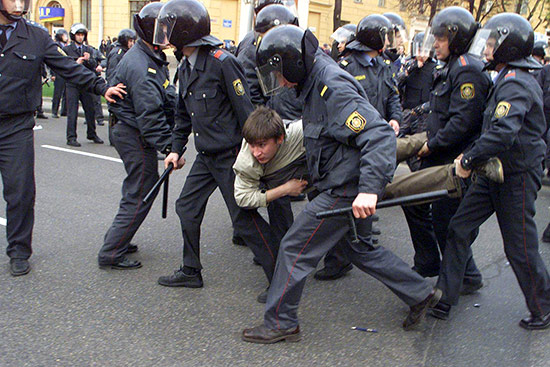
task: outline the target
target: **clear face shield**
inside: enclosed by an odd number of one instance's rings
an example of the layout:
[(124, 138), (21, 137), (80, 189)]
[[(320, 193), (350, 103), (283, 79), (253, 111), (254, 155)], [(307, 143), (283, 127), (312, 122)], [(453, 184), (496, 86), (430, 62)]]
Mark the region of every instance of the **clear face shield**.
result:
[(349, 40), (353, 33), (349, 30), (343, 27), (339, 27), (330, 37), (330, 39), (339, 43), (345, 43)]
[(256, 67), (256, 71), (258, 78), (262, 91), (265, 96), (274, 96), (282, 91), (284, 81), (282, 61), (279, 55), (273, 55), (264, 66)]
[(153, 37), (153, 44), (166, 47), (170, 44), (169, 40), (170, 40), (172, 33), (177, 21), (177, 17), (172, 15), (168, 15), (161, 18), (156, 18), (155, 25)]
[(392, 47), (397, 49), (397, 48), (401, 46), (403, 46), (409, 42), (408, 34), (406, 29), (399, 25), (395, 25), (394, 28), (394, 47)]
[(3, 10), (12, 15), (23, 15), (27, 13), (30, 7), (30, 0), (1, 0), (0, 3), (1, 5), (0, 10)]
[(432, 29), (432, 27), (428, 27), (425, 31), (424, 38), (421, 44), (422, 45), (417, 46), (418, 48), (418, 53), (414, 54), (416, 55), (423, 58), (428, 58), (434, 52), (435, 48), (434, 49), (435, 39), (435, 35)]
[(509, 34), (508, 30), (506, 28), (498, 30), (494, 30), (488, 29), (483, 28), (478, 30), (474, 38), (467, 53), (481, 60), (488, 61), (493, 61), (493, 55)]
[(398, 46), (396, 34), (392, 27), (390, 30), (384, 27), (380, 30), (380, 36), (381, 38), (384, 42), (384, 49), (396, 49)]

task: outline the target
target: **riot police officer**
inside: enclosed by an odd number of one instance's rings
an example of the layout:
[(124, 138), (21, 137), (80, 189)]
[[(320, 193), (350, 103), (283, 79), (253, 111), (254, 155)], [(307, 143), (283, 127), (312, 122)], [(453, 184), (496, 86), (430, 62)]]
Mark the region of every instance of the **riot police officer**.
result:
[(537, 61), (529, 56), (533, 45), (534, 33), (528, 21), (517, 14), (504, 13), (492, 17), (479, 32), (471, 52), (481, 56), (481, 51), (488, 62), (487, 68), (498, 72), (483, 115), (483, 130), (481, 136), (456, 161), (456, 174), (462, 177), (469, 177), (472, 168), (496, 155), (502, 162), (504, 173), (504, 182), (499, 184), (490, 181), (483, 177), (478, 177), (467, 192), (449, 226), (449, 232), (440, 275), (437, 285), (443, 292), (442, 300), (433, 311), (434, 316), (447, 316), (451, 306), (457, 303), (462, 279), (470, 253), (470, 248), (476, 237), (477, 228), (495, 212), (503, 239), (505, 253), (524, 295), (530, 316), (521, 320), (519, 324), (524, 329), (542, 329), (550, 327), (550, 277), (538, 250), (538, 237), (534, 218), (537, 193), (541, 186), (542, 162), (545, 152), (544, 134), (546, 130), (542, 101), (542, 92), (528, 69), (541, 68)]
[[(68, 82), (66, 87), (67, 101), (67, 145), (78, 147), (82, 145), (77, 140), (77, 129), (78, 103), (80, 99), (84, 111), (87, 127), (87, 139), (99, 144), (103, 144), (103, 141), (97, 136), (96, 129), (94, 103), (92, 96), (89, 92), (78, 89), (76, 85)], [(76, 23), (71, 26), (70, 32), (71, 44), (63, 48), (64, 52), (78, 63), (81, 64), (94, 73), (96, 73), (97, 61), (93, 56), (95, 51), (86, 44), (88, 31), (86, 27), (81, 23)]]
[(253, 108), (249, 98), (248, 89), (241, 65), (231, 53), (219, 48), (222, 42), (210, 34), (210, 18), (205, 7), (196, 0), (172, 0), (165, 4), (158, 16), (155, 37), (156, 44), (173, 44), (184, 56), (179, 67), (179, 99), (177, 105), (176, 122), (172, 137), (172, 151), (165, 160), (165, 166), (172, 162), (176, 169), (182, 167), (184, 162), (182, 156), (188, 141), (189, 135), (193, 131), (197, 155), (176, 205), (176, 210), (181, 222), (184, 246), (183, 253), (183, 266), (172, 275), (160, 277), (158, 281), (163, 286), (203, 287), (200, 258), (200, 228), (208, 199), (215, 189), (219, 188), (230, 213), (235, 232), (244, 236), (251, 228), (240, 223), (238, 216), (239, 210), (234, 197), (234, 173), (232, 169), (242, 141), (241, 128)]
[[(433, 18), (430, 30), (424, 42), (428, 43), (432, 40), (436, 56), (443, 66), (436, 70), (430, 100), (430, 113), (427, 119), (428, 140), (418, 155), (423, 158), (422, 167), (452, 163), (457, 156), (471, 145), (481, 132), (484, 104), (491, 82), (489, 76), (482, 71), (483, 63), (478, 59), (466, 53), (478, 27), (472, 15), (462, 7), (450, 7), (441, 11)], [(449, 222), (457, 210), (460, 200), (446, 198), (432, 203), (433, 226), (441, 254), (444, 253)], [(470, 293), (482, 287), (481, 274), (470, 256), (464, 282), (463, 293)], [(425, 261), (423, 265), (429, 270), (438, 270), (439, 256), (436, 248), (430, 244), (430, 247), (414, 249), (423, 252), (420, 256), (429, 259), (431, 263)]]
[[(540, 40), (534, 43), (532, 54), (533, 58), (535, 58), (541, 65), (545, 65), (544, 64), (546, 53), (548, 46), (547, 42), (542, 40)], [(539, 70), (541, 69), (536, 69)]]
[[(297, 316), (297, 309), (306, 278), (324, 254), (351, 229), (348, 218), (342, 217), (320, 220), (314, 215), (319, 211), (344, 207), (352, 205), (355, 217), (363, 219), (374, 213), (378, 195), (392, 176), (395, 166), (395, 133), (370, 104), (364, 90), (351, 75), (338, 67), (331, 58), (318, 48), (318, 41), (311, 32), (292, 25), (282, 25), (269, 30), (258, 45), (257, 62), (264, 94), (269, 95), (284, 87), (299, 87), (305, 103), (303, 116), (304, 138), (308, 168), (314, 185), (320, 192), (305, 208), (282, 240), (274, 276), (269, 291), (262, 325), (242, 331), (243, 340), (255, 343), (274, 343), (281, 340), (298, 341), (301, 337)], [(361, 236), (359, 243), (350, 243), (346, 250), (351, 260), (362, 270), (375, 275), (405, 302), (412, 307), (402, 327), (408, 329), (420, 322), (428, 306), (437, 302), (441, 292), (432, 290), (428, 283), (392, 253), (382, 247), (375, 248)]]
[[(52, 101), (52, 118), (59, 118), (59, 109), (61, 104), (61, 115), (64, 116), (66, 115), (66, 84), (64, 79), (52, 72), (51, 78), (54, 82), (54, 89)], [(69, 40), (69, 36), (66, 30), (61, 28), (56, 31), (55, 37), (55, 41), (58, 46), (62, 48), (68, 44)]]
[[(373, 14), (362, 19), (357, 26), (357, 30), (354, 40), (347, 44), (345, 48), (351, 52), (338, 62), (339, 66), (351, 74), (359, 83), (367, 94), (369, 102), (378, 112), (382, 118), (389, 122), (397, 135), (399, 131), (399, 125), (402, 118), (402, 111), (396, 84), (391, 69), (380, 55), (385, 47), (389, 38), (393, 39), (393, 27), (387, 18), (381, 15)], [(351, 262), (346, 258), (343, 248), (339, 245), (331, 249), (325, 258), (325, 267), (314, 274), (315, 278), (321, 280), (337, 279), (351, 269)], [(372, 227), (372, 221), (370, 217), (364, 222), (369, 222), (367, 226)]]
[(339, 61), (345, 54), (346, 45), (355, 35), (356, 30), (357, 26), (354, 24), (347, 24), (340, 27), (329, 37), (333, 40), (331, 50), (331, 56), (335, 61)]
[(402, 55), (399, 53), (399, 49), (403, 47), (408, 41), (408, 36), (406, 24), (401, 16), (392, 12), (388, 12), (383, 14), (390, 22), (393, 28), (394, 32), (393, 34), (395, 38), (391, 43), (391, 47), (387, 47), (384, 51), (383, 56), (387, 63), (391, 65), (392, 72), (394, 77), (398, 74), (401, 68), (401, 59)]
[[(122, 29), (119, 33), (117, 40), (107, 56), (105, 64), (106, 70), (105, 76), (108, 83), (111, 84), (118, 64), (127, 51), (133, 46), (137, 38), (136, 32), (131, 29)], [(110, 144), (113, 145), (112, 129), (116, 121), (114, 115), (110, 112), (108, 131), (108, 135)], [(142, 40), (143, 39), (152, 41), (152, 33), (154, 29), (151, 29), (148, 37), (143, 34)], [(155, 22), (156, 16), (151, 18), (151, 22)], [(134, 27), (138, 28), (139, 26), (134, 23)], [(144, 18), (148, 17), (144, 14)], [(141, 19), (142, 22), (146, 20)]]
[(0, 0), (0, 7), (0, 172), (4, 185), (4, 195), (7, 205), (6, 211), (7, 221), (7, 254), (10, 258), (10, 270), (12, 275), (17, 276), (27, 274), (30, 270), (28, 259), (32, 252), (31, 242), (34, 219), (35, 186), (34, 177), (34, 154), (33, 131), (34, 121), (33, 114), (40, 101), (42, 88), (40, 69), (43, 63), (63, 78), (80, 87), (85, 87), (92, 92), (105, 95), (106, 99), (114, 103), (113, 96), (122, 97), (123, 90), (119, 87), (108, 88), (103, 80), (90, 71), (77, 64), (65, 55), (63, 51), (52, 39), (44, 28), (22, 17), (29, 9), (30, 1), (18, 0)]
[(118, 103), (110, 105), (110, 110), (115, 116), (117, 121), (113, 128), (113, 143), (124, 164), (127, 175), (122, 186), (122, 198), (118, 212), (111, 226), (105, 235), (104, 243), (98, 254), (99, 266), (122, 270), (140, 268), (142, 263), (128, 259), (125, 254), (137, 251), (137, 247), (129, 243), (150, 211), (152, 202), (143, 203), (143, 199), (159, 178), (158, 173), (157, 151), (168, 154), (171, 148), (171, 129), (165, 112), (167, 104), (174, 104), (167, 90), (170, 84), (166, 58), (158, 47), (153, 45), (154, 20), (164, 4), (156, 2), (145, 5), (138, 14), (134, 15), (134, 24), (140, 37), (135, 46), (129, 50), (116, 67), (116, 72), (110, 82), (114, 84), (122, 83), (127, 86), (127, 97)]

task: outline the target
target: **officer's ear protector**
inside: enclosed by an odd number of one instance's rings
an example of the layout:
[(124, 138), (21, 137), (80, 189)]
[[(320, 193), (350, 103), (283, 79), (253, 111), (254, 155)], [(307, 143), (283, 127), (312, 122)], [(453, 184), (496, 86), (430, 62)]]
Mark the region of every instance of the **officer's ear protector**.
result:
[(315, 58), (315, 54), (319, 46), (318, 40), (315, 36), (311, 31), (312, 30), (307, 29), (304, 33), (301, 43), (302, 49), (302, 60), (305, 66), (305, 76), (307, 76), (312, 70)]

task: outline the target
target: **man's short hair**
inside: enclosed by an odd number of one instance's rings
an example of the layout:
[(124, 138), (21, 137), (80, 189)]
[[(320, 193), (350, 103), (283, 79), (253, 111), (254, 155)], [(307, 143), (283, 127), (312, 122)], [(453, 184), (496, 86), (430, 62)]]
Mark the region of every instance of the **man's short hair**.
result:
[(276, 139), (282, 136), (285, 136), (285, 126), (280, 116), (276, 111), (264, 106), (259, 106), (250, 114), (245, 123), (242, 130), (243, 137), (249, 144), (253, 144), (259, 141), (266, 140), (273, 138)]

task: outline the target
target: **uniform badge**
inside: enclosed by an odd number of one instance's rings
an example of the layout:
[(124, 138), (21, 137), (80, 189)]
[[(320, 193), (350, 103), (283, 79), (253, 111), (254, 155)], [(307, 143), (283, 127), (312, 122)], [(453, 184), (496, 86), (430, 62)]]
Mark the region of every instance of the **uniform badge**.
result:
[(462, 99), (469, 100), (475, 97), (475, 89), (473, 84), (471, 83), (465, 83), (461, 85), (460, 90)]
[(366, 124), (366, 119), (360, 114), (356, 111), (355, 111), (347, 118), (346, 122), (346, 126), (356, 133), (358, 133), (363, 130)]
[(166, 89), (169, 85), (170, 83), (168, 79), (167, 78), (163, 84), (164, 89)]
[(234, 89), (237, 96), (241, 96), (245, 94), (245, 90), (243, 85), (240, 79), (236, 79), (236, 80), (232, 82)]
[(366, 76), (364, 75), (358, 75), (354, 77), (356, 78), (355, 79), (359, 81), (366, 79)]
[(117, 53), (118, 54), (120, 55), (122, 51), (122, 49), (119, 49)]
[(68, 55), (63, 51), (63, 50), (62, 48), (58, 46), (57, 49), (57, 50), (61, 55), (66, 56)]
[(511, 106), (510, 103), (502, 101), (501, 103), (500, 101), (495, 109), (494, 116), (497, 119), (507, 116), (508, 113)]
[(148, 68), (147, 70), (149, 73), (156, 74), (157, 72), (156, 70), (152, 68)]
[(343, 60), (339, 63), (344, 66), (344, 67), (348, 65), (350, 63), (346, 60)]

